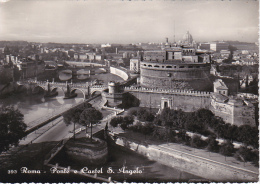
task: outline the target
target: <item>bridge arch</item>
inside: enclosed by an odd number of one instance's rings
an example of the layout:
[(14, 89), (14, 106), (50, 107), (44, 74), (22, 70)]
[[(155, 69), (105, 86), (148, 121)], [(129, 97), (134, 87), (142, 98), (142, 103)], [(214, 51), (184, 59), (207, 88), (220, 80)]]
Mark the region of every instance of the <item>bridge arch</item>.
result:
[(36, 88), (41, 88), (43, 91), (44, 93), (46, 91), (45, 87), (40, 85), (35, 86), (32, 90), (34, 92), (38, 89)]
[(101, 93), (100, 94), (105, 90), (107, 89), (107, 87), (105, 88), (92, 88), (90, 91), (90, 95), (92, 96), (97, 93)]
[(55, 86), (53, 87), (51, 87), (51, 92), (57, 91), (57, 89), (59, 89), (64, 93), (62, 94), (64, 97), (65, 93), (65, 89), (64, 91), (63, 87)]
[(75, 93), (76, 90), (81, 91), (83, 95), (83, 98), (86, 99), (86, 95), (84, 90), (77, 88), (72, 88), (71, 91), (73, 93)]
[(25, 85), (18, 85), (17, 90), (19, 92), (27, 91), (28, 87)]

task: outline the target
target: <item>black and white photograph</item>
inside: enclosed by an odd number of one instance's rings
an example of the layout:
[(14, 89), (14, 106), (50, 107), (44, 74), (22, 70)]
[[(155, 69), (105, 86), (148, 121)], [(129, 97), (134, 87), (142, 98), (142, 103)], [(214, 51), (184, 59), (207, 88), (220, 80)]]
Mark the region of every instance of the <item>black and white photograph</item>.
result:
[(178, 183), (259, 182), (259, 0), (90, 0), (0, 0), (0, 183), (82, 183)]

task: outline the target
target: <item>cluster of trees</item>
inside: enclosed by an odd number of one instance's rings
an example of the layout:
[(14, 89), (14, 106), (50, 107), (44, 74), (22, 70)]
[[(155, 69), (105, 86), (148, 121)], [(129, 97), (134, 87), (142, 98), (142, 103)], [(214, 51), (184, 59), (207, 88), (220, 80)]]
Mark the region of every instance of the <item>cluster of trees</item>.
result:
[(249, 161), (251, 161), (254, 165), (258, 166), (259, 162), (258, 163), (259, 155), (258, 157), (259, 152), (255, 150), (249, 149), (247, 147), (243, 146), (238, 149), (235, 149), (234, 146), (230, 140), (226, 140), (226, 141), (220, 145), (216, 139), (216, 136), (212, 135), (211, 135), (205, 140), (202, 139), (201, 136), (196, 134), (191, 137), (187, 135), (186, 130), (182, 129), (177, 131), (173, 129), (165, 127), (159, 126), (154, 125), (153, 123), (149, 122), (141, 123), (139, 122), (134, 125), (129, 127), (130, 130), (154, 137), (158, 140), (163, 140), (163, 141), (180, 143), (189, 146), (196, 148), (209, 150), (210, 152), (214, 152), (219, 153), (225, 156), (233, 156), (237, 159), (244, 162)]
[(247, 145), (251, 145), (255, 148), (258, 148), (258, 127), (252, 127), (248, 125), (244, 125), (239, 127), (235, 125), (226, 124), (223, 119), (215, 116), (210, 110), (204, 109), (200, 109), (194, 112), (184, 112), (181, 110), (172, 110), (167, 108), (162, 111), (162, 113), (155, 118), (153, 122), (157, 125), (177, 129), (184, 129), (192, 132), (201, 134), (207, 136), (211, 135), (226, 139), (232, 141), (230, 142), (237, 141), (241, 142)]
[(75, 124), (78, 123), (86, 127), (86, 132), (89, 125), (91, 126), (91, 141), (92, 139), (92, 124), (95, 124), (99, 122), (103, 117), (102, 113), (98, 110), (92, 107), (92, 105), (88, 103), (85, 103), (81, 105), (68, 110), (63, 115), (64, 121), (66, 124), (70, 124), (73, 123), (74, 125), (74, 131), (73, 129), (74, 135), (74, 140), (75, 138)]
[(141, 121), (145, 121), (146, 123), (146, 121), (151, 122), (153, 121), (155, 117), (154, 114), (149, 111), (148, 111), (144, 108), (140, 108), (137, 110), (135, 109), (130, 112), (131, 115), (137, 116), (137, 119)]
[(18, 145), (20, 139), (21, 139), (26, 135), (25, 133), (27, 126), (24, 122), (24, 117), (22, 113), (17, 109), (16, 109), (12, 106), (9, 106), (5, 107), (1, 107), (0, 110), (0, 152), (8, 150), (10, 146), (15, 145), (15, 146)]
[(118, 117), (113, 117), (115, 118), (111, 119), (110, 124), (112, 127), (117, 127), (118, 125), (124, 130), (128, 129), (130, 125), (132, 125), (134, 121), (134, 117), (132, 116), (123, 116), (125, 117), (120, 116)]
[[(227, 124), (220, 118), (215, 116), (210, 110), (204, 109), (200, 109), (194, 112), (184, 112), (181, 110), (172, 110), (167, 108), (162, 111), (160, 115), (155, 116), (145, 109), (140, 109), (136, 111), (132, 111), (131, 114), (137, 116), (138, 119), (145, 123), (138, 122), (134, 125), (129, 127), (132, 131), (137, 132), (157, 138), (159, 140), (182, 143), (196, 148), (205, 148), (212, 152), (218, 152), (226, 156), (235, 156), (238, 160), (247, 161), (252, 161), (256, 165), (258, 165), (258, 151), (246, 148), (250, 145), (257, 149), (258, 147), (258, 128), (245, 125), (238, 127), (234, 125)], [(195, 134), (195, 135), (191, 137), (186, 134), (186, 130), (203, 135), (208, 136), (207, 140), (202, 140), (200, 135)], [(231, 142), (238, 141), (244, 144), (240, 149), (236, 150)], [(216, 139), (216, 137), (224, 138), (226, 141), (220, 145)]]

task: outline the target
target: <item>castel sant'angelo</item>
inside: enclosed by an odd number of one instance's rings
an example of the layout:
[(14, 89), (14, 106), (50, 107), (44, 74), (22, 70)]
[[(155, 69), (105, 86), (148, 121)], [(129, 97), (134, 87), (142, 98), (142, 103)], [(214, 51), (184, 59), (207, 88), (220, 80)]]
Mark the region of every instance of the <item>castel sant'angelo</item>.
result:
[(184, 37), (183, 45), (179, 46), (176, 44), (171, 45), (168, 43), (168, 39), (166, 39), (166, 43), (162, 50), (154, 51), (145, 51), (144, 54), (143, 61), (140, 62), (140, 74), (141, 72), (140, 81), (141, 85), (146, 87), (159, 88), (181, 89), (192, 90), (200, 90), (209, 91), (211, 83), (209, 78), (210, 72), (210, 64), (209, 56), (205, 53), (199, 57), (194, 47), (196, 42), (193, 42), (192, 36), (187, 32)]
[(243, 97), (239, 96), (234, 88), (238, 84), (235, 79), (230, 83), (225, 83), (225, 79), (212, 75), (212, 66), (210, 52), (206, 51), (197, 50), (196, 42), (194, 42), (191, 35), (188, 31), (184, 36), (181, 42), (170, 44), (166, 38), (166, 43), (158, 50), (146, 50), (141, 58), (133, 59), (130, 62), (130, 70), (136, 73), (140, 73), (137, 84), (132, 86), (124, 87), (124, 94), (127, 94), (127, 98), (136, 103), (138, 106), (152, 108), (163, 109), (167, 107), (173, 109), (181, 109), (188, 112), (194, 111), (200, 108), (210, 109), (215, 115), (222, 117), (225, 122), (240, 126), (246, 124), (251, 126), (255, 126), (255, 105)]

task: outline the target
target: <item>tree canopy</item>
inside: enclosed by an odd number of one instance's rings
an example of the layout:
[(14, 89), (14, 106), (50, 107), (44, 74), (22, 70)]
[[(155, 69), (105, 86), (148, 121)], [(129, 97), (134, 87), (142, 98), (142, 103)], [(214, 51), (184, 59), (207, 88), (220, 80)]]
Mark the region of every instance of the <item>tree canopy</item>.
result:
[(181, 110), (176, 110), (165, 108), (160, 115), (156, 116), (153, 122), (157, 125), (175, 129), (178, 130), (184, 129), (192, 132), (201, 134), (206, 136), (215, 135), (219, 137), (223, 138), (232, 142), (237, 141), (244, 143), (246, 145), (251, 145), (255, 148), (258, 148), (259, 144), (258, 143), (258, 127), (252, 127), (248, 125), (243, 125), (238, 127), (238, 126), (225, 123), (223, 119), (214, 115), (210, 110), (202, 108), (194, 112), (184, 112)]
[(91, 104), (87, 103), (88, 104), (83, 104), (81, 105), (70, 109), (63, 114), (64, 121), (66, 124), (77, 123), (80, 121), (80, 116), (82, 112), (83, 112), (85, 108), (87, 108), (91, 107)]
[(25, 136), (25, 133), (27, 126), (24, 122), (24, 118), (23, 114), (12, 106), (7, 106), (9, 107), (1, 107), (0, 110), (0, 152), (7, 150), (8, 150), (9, 146), (12, 145), (16, 145), (20, 142), (18, 141)]
[(129, 116), (123, 116), (125, 117), (119, 116), (120, 117), (115, 117), (110, 121), (110, 125), (114, 127), (117, 127), (119, 124), (120, 126), (123, 130), (127, 129), (129, 125), (133, 124), (134, 120), (134, 117), (132, 116), (127, 115)]
[(220, 153), (226, 156), (232, 156), (234, 152), (234, 145), (228, 140), (226, 141), (225, 142), (221, 144)]
[(102, 119), (103, 117), (102, 113), (98, 110), (94, 109), (96, 108), (90, 107), (86, 109), (82, 112), (80, 116), (79, 123), (85, 126), (90, 125), (92, 123), (96, 123)]

